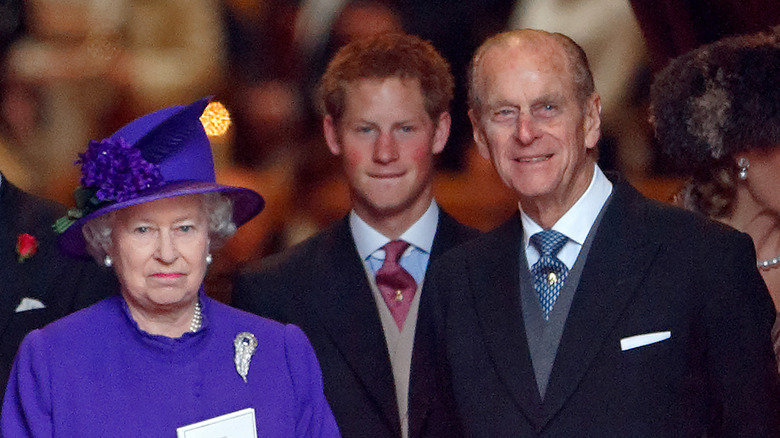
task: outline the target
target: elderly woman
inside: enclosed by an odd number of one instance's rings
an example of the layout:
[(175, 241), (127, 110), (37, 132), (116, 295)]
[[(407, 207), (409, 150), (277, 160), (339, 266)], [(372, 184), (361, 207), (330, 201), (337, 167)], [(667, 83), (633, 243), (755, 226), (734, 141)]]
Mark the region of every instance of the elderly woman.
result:
[(210, 250), (223, 242), (264, 207), (262, 198), (252, 190), (216, 184), (209, 142), (199, 118), (209, 100), (204, 99), (185, 107), (167, 108), (136, 120), (101, 142), (90, 142), (87, 152), (78, 156), (83, 178), (76, 194), (78, 208), (59, 221), (61, 248), (72, 255), (90, 255), (115, 270), (121, 285), (119, 294), (29, 334), (19, 350), (4, 401), (0, 423), (3, 437), (134, 437), (191, 436), (189, 430), (198, 429), (197, 436), (260, 437), (337, 437), (339, 432), (323, 394), (321, 375), (312, 347), (301, 330), (245, 313), (210, 299), (201, 286), (211, 257)]
[[(680, 201), (686, 208), (700, 212), (751, 235), (757, 254), (757, 264), (772, 296), (776, 309), (780, 310), (780, 32), (728, 38), (699, 48), (675, 59), (656, 77), (651, 90), (651, 117), (657, 140), (666, 153), (691, 172), (692, 177), (682, 193)], [(776, 356), (780, 356), (779, 325), (776, 321), (773, 333)]]

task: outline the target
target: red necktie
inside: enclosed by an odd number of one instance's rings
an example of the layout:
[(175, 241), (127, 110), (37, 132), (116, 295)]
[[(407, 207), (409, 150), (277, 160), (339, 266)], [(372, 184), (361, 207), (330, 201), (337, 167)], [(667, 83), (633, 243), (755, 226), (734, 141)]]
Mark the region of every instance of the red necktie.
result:
[(400, 240), (396, 240), (388, 243), (383, 247), (386, 253), (382, 267), (376, 273), (376, 283), (399, 329), (402, 329), (412, 301), (416, 292), (417, 286), (414, 279), (399, 263), (400, 258), (403, 253), (408, 247), (410, 243)]

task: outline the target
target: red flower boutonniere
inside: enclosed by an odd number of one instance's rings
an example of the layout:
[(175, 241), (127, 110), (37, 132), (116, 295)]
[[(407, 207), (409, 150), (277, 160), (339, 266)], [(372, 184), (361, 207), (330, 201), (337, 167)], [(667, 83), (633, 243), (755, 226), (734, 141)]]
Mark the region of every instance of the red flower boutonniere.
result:
[(17, 243), (16, 248), (18, 256), (18, 262), (23, 263), (27, 259), (31, 257), (36, 253), (38, 248), (38, 244), (37, 239), (33, 236), (24, 232), (17, 237)]

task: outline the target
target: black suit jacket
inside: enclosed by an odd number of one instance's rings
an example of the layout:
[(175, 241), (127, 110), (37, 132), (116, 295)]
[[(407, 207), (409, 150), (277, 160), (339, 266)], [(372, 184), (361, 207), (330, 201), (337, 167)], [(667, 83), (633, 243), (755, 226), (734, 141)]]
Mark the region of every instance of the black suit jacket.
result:
[[(72, 259), (61, 254), (56, 243), (56, 235), (51, 227), (55, 220), (65, 214), (65, 208), (59, 204), (30, 195), (15, 187), (10, 181), (3, 179), (0, 188), (0, 269), (0, 384), (3, 395), (12, 363), (21, 340), (30, 331), (117, 292), (118, 288), (114, 275), (108, 270), (100, 267), (92, 261)], [(18, 262), (16, 247), (17, 237), (24, 232), (35, 237), (38, 243), (38, 252), (22, 263)], [(40, 301), (45, 307), (40, 309), (15, 312), (24, 297)]]
[[(427, 287), (443, 313), (437, 315), (436, 324), (448, 387), (452, 389), (460, 418), (469, 437), (764, 437), (780, 435), (778, 383), (770, 342), (770, 331), (775, 316), (771, 300), (755, 265), (755, 251), (747, 236), (684, 211), (647, 200), (627, 184), (619, 181), (592, 244), (563, 332), (544, 400), (540, 400), (529, 352), (519, 296), (519, 254), (523, 232), (519, 217), (436, 260)], [(621, 339), (637, 335), (669, 331), (670, 339), (622, 352)]]
[[(344, 437), (401, 437), (400, 424), (390, 360), (381, 323), (365, 272), (349, 228), (348, 219), (344, 218), (319, 234), (279, 256), (264, 260), (264, 268), (259, 272), (242, 275), (237, 281), (233, 297), (235, 306), (263, 316), (300, 326), (308, 336), (317, 354), (323, 374), (325, 394)], [(457, 436), (457, 429), (439, 396), (439, 385), (434, 374), (436, 367), (429, 305), (423, 291), (414, 342), (409, 394), (410, 436)], [(476, 236), (476, 231), (458, 223), (450, 216), (441, 210), (431, 255), (434, 259), (456, 244)]]

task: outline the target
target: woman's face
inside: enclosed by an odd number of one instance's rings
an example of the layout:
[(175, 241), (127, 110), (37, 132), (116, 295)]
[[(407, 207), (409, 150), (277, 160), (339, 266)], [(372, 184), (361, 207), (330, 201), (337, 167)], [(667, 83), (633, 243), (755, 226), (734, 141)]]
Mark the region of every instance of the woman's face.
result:
[(116, 212), (112, 233), (113, 246), (109, 251), (116, 272), (119, 278), (123, 295), (131, 308), (141, 308), (148, 312), (158, 313), (190, 306), (196, 301), (199, 288), (205, 276), (207, 266), (206, 257), (209, 251), (208, 216), (198, 195), (189, 195), (157, 200), (121, 209)]
[(747, 178), (744, 182), (750, 195), (760, 207), (780, 216), (780, 171), (780, 147), (773, 147), (765, 149), (753, 149), (738, 155), (738, 157), (744, 157), (748, 159), (750, 164), (747, 173)]

